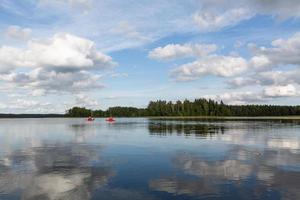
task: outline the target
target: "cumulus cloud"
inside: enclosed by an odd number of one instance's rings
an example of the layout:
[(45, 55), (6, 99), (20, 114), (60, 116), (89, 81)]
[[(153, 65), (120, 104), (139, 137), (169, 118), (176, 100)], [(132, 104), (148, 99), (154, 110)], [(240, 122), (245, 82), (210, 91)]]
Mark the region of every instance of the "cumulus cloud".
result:
[(300, 74), (300, 70), (298, 69), (294, 70), (286, 71), (270, 71), (262, 72), (257, 74), (256, 77), (259, 81), (259, 84), (264, 85), (282, 85), (293, 84), (297, 85), (300, 84), (300, 80), (299, 78)]
[(252, 66), (258, 71), (262, 71), (268, 69), (271, 65), (272, 67), (271, 63), (272, 64), (268, 57), (267, 57), (263, 55), (257, 55), (259, 56), (255, 56), (251, 58), (250, 62), (251, 66)]
[(180, 81), (190, 81), (198, 79), (205, 75), (213, 75), (217, 76), (226, 77), (234, 76), (243, 72), (248, 69), (248, 63), (244, 58), (236, 56), (228, 56), (216, 55), (212, 54), (218, 47), (214, 44), (201, 44), (197, 43), (195, 44), (170, 44), (163, 47), (158, 47), (149, 52), (148, 56), (153, 59), (160, 60), (171, 60), (188, 57), (193, 57), (197, 59), (196, 61), (184, 64), (176, 68), (171, 71), (171, 75), (175, 80)]
[(32, 95), (35, 96), (42, 96), (46, 94), (46, 90), (44, 89), (36, 89), (32, 91)]
[(272, 41), (271, 46), (269, 47), (258, 47), (252, 44), (249, 46), (254, 55), (249, 61), (249, 72), (247, 76), (237, 77), (226, 82), (233, 88), (247, 86), (259, 85), (264, 87), (264, 91), (262, 93), (263, 96), (267, 98), (274, 97), (289, 97), (298, 96), (299, 94), (297, 90), (300, 84), (300, 78), (299, 80), (300, 72), (300, 61), (299, 57), (300, 53), (300, 34), (299, 32), (286, 39), (279, 39)]
[(222, 94), (214, 95), (205, 95), (205, 98), (213, 99), (219, 101), (223, 100), (222, 101), (227, 104), (236, 105), (241, 105), (251, 103), (256, 103), (266, 101), (266, 100), (262, 94), (257, 92), (248, 91), (246, 92), (227, 92)]
[(10, 26), (6, 29), (5, 33), (7, 37), (20, 40), (26, 40), (30, 38), (32, 31), (30, 28), (23, 28), (19, 26), (17, 26), (13, 25), (15, 26)]
[(194, 62), (185, 64), (171, 71), (172, 75), (176, 80), (181, 81), (187, 81), (199, 79), (201, 76), (206, 75), (214, 75), (224, 77), (228, 77), (237, 75), (247, 70), (248, 65), (246, 60), (241, 57), (223, 56), (214, 55), (199, 60)]
[(87, 39), (78, 37), (67, 33), (61, 33), (59, 34), (55, 34), (52, 38), (45, 40), (33, 40), (29, 41), (27, 47), (23, 49), (4, 46), (0, 48), (0, 80), (12, 86), (10, 87), (27, 89), (33, 91), (33, 96), (40, 96), (52, 92), (79, 92), (102, 88), (103, 86), (100, 82), (101, 76), (98, 72), (98, 70), (114, 67), (116, 64), (111, 57), (96, 50), (94, 42)]
[(236, 77), (234, 78), (227, 81), (227, 82), (230, 86), (232, 88), (236, 88), (246, 86), (252, 85), (260, 82), (254, 78), (250, 77)]
[(101, 82), (100, 84), (101, 76), (92, 74), (92, 73), (84, 71), (68, 72), (58, 72), (51, 70), (45, 70), (41, 68), (37, 68), (29, 72), (23, 73), (25, 72), (14, 72), (10, 74), (0, 76), (0, 80), (3, 80), (13, 88), (21, 88), (25, 89), (32, 90), (34, 94), (38, 95), (38, 93), (41, 94), (57, 92), (78, 92), (91, 90), (95, 89), (99, 89), (104, 87)]
[[(149, 57), (154, 59), (163, 60), (161, 59), (169, 60), (182, 57), (195, 57), (196, 61), (184, 64), (171, 70), (171, 77), (178, 81), (191, 81), (199, 79), (206, 75), (218, 76), (227, 78), (227, 82), (232, 90), (240, 87), (257, 85), (262, 86), (262, 90), (256, 90), (244, 92), (231, 92), (215, 95), (207, 95), (207, 98), (212, 98), (218, 100), (222, 100), (227, 103), (234, 104), (260, 103), (269, 101), (275, 98), (288, 97), (294, 97), (299, 96), (298, 90), (300, 83), (299, 74), (300, 76), (300, 61), (299, 57), (300, 53), (300, 33), (297, 33), (286, 39), (277, 39), (271, 42), (270, 47), (258, 47), (252, 44), (248, 45), (252, 55), (248, 60), (237, 55), (226, 56), (222, 55), (211, 54), (215, 49), (208, 51), (201, 55), (197, 54), (193, 49), (193, 44), (185, 45), (178, 45), (170, 44), (164, 47), (159, 47), (153, 50), (149, 53)], [(288, 67), (295, 67), (274, 71), (269, 69)], [(245, 76), (237, 76), (245, 74)]]
[(55, 34), (50, 40), (46, 41), (31, 41), (28, 45), (28, 49), (25, 54), (29, 53), (28, 58), (30, 61), (31, 59), (34, 66), (42, 66), (52, 68), (57, 68), (63, 70), (72, 70), (94, 68), (101, 68), (115, 65), (111, 57), (97, 51), (93, 42), (87, 39), (82, 38), (69, 34), (63, 33)]
[(217, 50), (217, 46), (213, 44), (202, 44), (198, 43), (196, 44), (182, 44), (184, 45), (178, 44), (169, 44), (163, 47), (158, 47), (149, 52), (148, 56), (152, 59), (161, 60), (170, 60), (188, 57), (200, 57), (205, 56)]
[(260, 91), (256, 91), (236, 92), (227, 92), (222, 94), (214, 95), (205, 95), (205, 98), (208, 98), (213, 99), (219, 101), (223, 100), (222, 101), (228, 104), (237, 105), (243, 105), (243, 104), (267, 102), (273, 98), (288, 97), (295, 97), (300, 95), (296, 86), (291, 84), (287, 84), (289, 85), (271, 85), (264, 88)]
[(95, 108), (99, 106), (100, 105), (98, 101), (84, 94), (77, 94), (76, 96), (76, 100), (75, 104), (79, 106), (81, 106), (89, 108)]
[(280, 86), (269, 86), (264, 89), (264, 95), (268, 97), (288, 97), (295, 96), (299, 95), (299, 93), (295, 87), (294, 85), (288, 84), (290, 85)]
[(49, 102), (45, 102), (33, 100), (30, 100), (18, 98), (16, 99), (12, 99), (8, 102), (5, 102), (1, 103), (0, 101), (0, 109), (9, 111), (10, 110), (14, 110), (18, 112), (27, 113), (49, 113), (53, 112), (53, 113), (57, 112), (53, 109), (53, 105)]
[(281, 65), (289, 65), (287, 64), (296, 65), (300, 65), (300, 31), (295, 34), (287, 39), (279, 39), (272, 41), (271, 46), (270, 48), (264, 47), (258, 47), (252, 46), (252, 50), (255, 55), (251, 60), (252, 63), (254, 67), (259, 69), (262, 68), (264, 69), (270, 67), (277, 67)]
[(32, 40), (28, 42), (27, 48), (24, 49), (4, 46), (0, 48), (0, 69), (4, 69), (9, 70), (9, 68), (13, 69), (16, 67), (31, 67), (38, 68), (36, 67), (51, 68), (57, 71), (76, 70), (95, 69), (100, 68), (111, 67), (117, 65), (113, 61), (111, 57), (100, 52), (96, 50), (94, 42), (87, 39), (78, 37), (70, 34), (64, 33), (60, 33), (53, 36), (53, 37), (47, 40)]
[(7, 73), (13, 70), (17, 67), (24, 66), (31, 66), (32, 63), (24, 58), (24, 54), (23, 54), (22, 50), (21, 50), (17, 48), (7, 46), (4, 46), (0, 47), (0, 73)]

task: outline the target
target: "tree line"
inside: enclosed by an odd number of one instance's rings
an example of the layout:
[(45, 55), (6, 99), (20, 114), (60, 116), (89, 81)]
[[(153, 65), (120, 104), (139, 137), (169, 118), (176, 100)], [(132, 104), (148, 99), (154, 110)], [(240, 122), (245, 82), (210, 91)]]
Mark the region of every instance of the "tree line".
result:
[(150, 101), (146, 108), (126, 107), (117, 106), (115, 107), (111, 107), (106, 110), (93, 110), (82, 107), (74, 107), (66, 111), (65, 117), (86, 117), (90, 116), (97, 117), (107, 117), (111, 116), (118, 117), (134, 117), (157, 116), (281, 116), (300, 115), (300, 106), (291, 106), (269, 105), (228, 105), (223, 103), (222, 101), (220, 102), (209, 99), (200, 98), (193, 101), (186, 100), (182, 101), (179, 100), (175, 102), (169, 101), (160, 100), (156, 101)]

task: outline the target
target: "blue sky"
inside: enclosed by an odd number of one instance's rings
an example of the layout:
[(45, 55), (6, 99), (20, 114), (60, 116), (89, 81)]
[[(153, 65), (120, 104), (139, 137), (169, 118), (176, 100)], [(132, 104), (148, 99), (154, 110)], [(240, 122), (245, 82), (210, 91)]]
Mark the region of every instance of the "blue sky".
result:
[(299, 104), (300, 72), (300, 4), (298, 0), (242, 0), (238, 2), (231, 0), (164, 0), (142, 0), (138, 1), (124, 0), (1, 0), (0, 8), (0, 113), (61, 113), (73, 106), (81, 106), (104, 109), (114, 105), (145, 107), (150, 100), (162, 99), (175, 101), (179, 99), (210, 98), (232, 104), (283, 104), (292, 105)]

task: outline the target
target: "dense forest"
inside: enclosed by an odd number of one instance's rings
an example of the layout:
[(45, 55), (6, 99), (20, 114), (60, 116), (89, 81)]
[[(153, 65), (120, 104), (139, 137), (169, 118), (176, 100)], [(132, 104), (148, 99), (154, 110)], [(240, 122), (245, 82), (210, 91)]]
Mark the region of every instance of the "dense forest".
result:
[(118, 106), (116, 107), (111, 107), (106, 110), (92, 110), (84, 108), (78, 107), (74, 107), (70, 109), (66, 112), (66, 117), (87, 117), (91, 115), (95, 117), (107, 117), (111, 116), (118, 117), (133, 117), (156, 116), (281, 116), (300, 115), (300, 106), (289, 106), (267, 105), (227, 105), (222, 102), (218, 102), (210, 99), (196, 99), (193, 101), (186, 100), (182, 101), (176, 101), (176, 102), (157, 100), (159, 101), (152, 101), (148, 104), (147, 108), (123, 107)]

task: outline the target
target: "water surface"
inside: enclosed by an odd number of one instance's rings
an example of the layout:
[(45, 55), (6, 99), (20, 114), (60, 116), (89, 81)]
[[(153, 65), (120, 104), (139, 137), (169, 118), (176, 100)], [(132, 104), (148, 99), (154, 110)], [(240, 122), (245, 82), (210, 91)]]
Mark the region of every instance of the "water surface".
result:
[(235, 121), (171, 120), (130, 119), (122, 118), (113, 123), (106, 123), (104, 119), (98, 119), (94, 122), (87, 122), (83, 119), (0, 119), (0, 200), (85, 200), (108, 199), (115, 200), (123, 199), (134, 200), (161, 200), (226, 199), (300, 199), (300, 123), (296, 121)]

